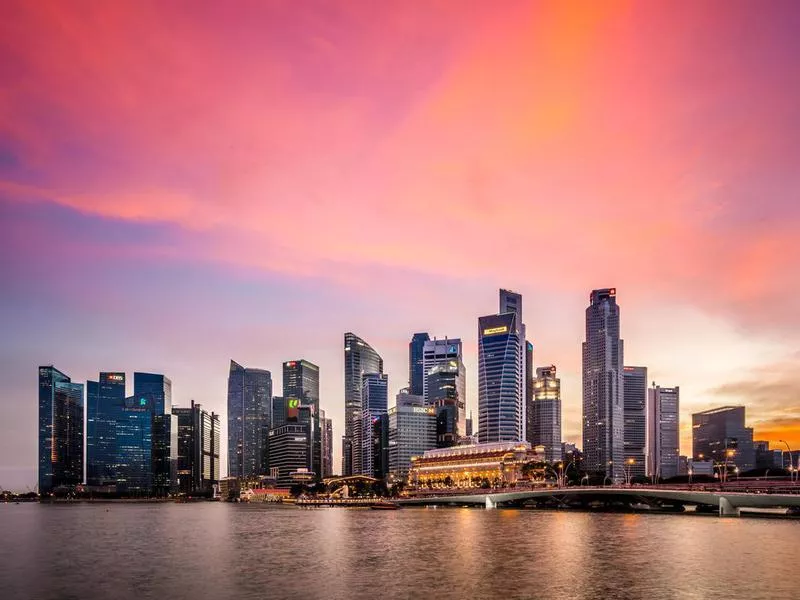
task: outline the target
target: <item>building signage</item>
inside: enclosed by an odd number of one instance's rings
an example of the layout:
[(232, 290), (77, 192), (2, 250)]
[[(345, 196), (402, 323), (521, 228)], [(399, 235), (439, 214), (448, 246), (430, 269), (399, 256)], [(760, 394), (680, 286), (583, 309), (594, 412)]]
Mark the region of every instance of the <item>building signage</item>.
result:
[(107, 376), (107, 380), (114, 381), (124, 381), (124, 375), (120, 374), (110, 374)]
[(500, 334), (508, 332), (508, 326), (501, 326), (497, 327), (488, 328), (483, 330), (483, 334), (484, 336)]
[(426, 414), (430, 415), (434, 414), (434, 410), (433, 408), (425, 407), (413, 407), (412, 410), (413, 413), (422, 414)]

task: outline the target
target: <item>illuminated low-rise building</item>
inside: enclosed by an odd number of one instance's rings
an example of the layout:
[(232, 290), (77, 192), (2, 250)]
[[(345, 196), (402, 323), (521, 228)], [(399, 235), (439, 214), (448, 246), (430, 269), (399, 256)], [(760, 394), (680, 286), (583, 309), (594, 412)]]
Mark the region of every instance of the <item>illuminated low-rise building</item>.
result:
[(475, 487), (483, 485), (504, 485), (514, 484), (523, 477), (523, 464), (543, 458), (525, 441), (513, 441), (450, 447), (427, 450), (423, 455), (412, 458), (409, 479), (411, 483), (420, 487), (436, 486), (457, 487)]

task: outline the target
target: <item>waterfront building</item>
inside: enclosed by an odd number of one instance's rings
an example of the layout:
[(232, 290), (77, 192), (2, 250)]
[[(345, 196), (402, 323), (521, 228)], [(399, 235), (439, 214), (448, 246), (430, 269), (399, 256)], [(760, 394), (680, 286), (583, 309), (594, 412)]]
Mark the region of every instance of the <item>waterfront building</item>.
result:
[(372, 471), (371, 476), (380, 480), (386, 478), (389, 472), (389, 422), (387, 412), (372, 418)]
[(87, 381), (87, 421), (86, 458), (87, 484), (94, 487), (101, 486), (116, 489), (118, 475), (116, 466), (119, 458), (116, 439), (117, 429), (117, 414), (120, 407), (124, 405), (126, 394), (126, 378), (124, 372), (100, 372), (98, 382)]
[(228, 381), (228, 475), (244, 478), (265, 475), (268, 471), (268, 452), (267, 435), (271, 425), (270, 420), (272, 397), (272, 384), (271, 373), (266, 370), (244, 367), (231, 359)]
[(624, 457), (626, 472), (630, 474), (630, 478), (643, 477), (648, 473), (646, 467), (647, 425), (647, 398), (648, 394), (647, 381), (647, 367), (625, 366), (623, 370), (624, 380), (623, 396), (624, 400)]
[(299, 422), (289, 422), (269, 431), (268, 438), (269, 452), (271, 471), (276, 478), (276, 485), (280, 488), (290, 488), (293, 482), (292, 474), (307, 468), (311, 459), (309, 437), (308, 424)]
[(73, 487), (83, 482), (83, 474), (84, 388), (83, 384), (73, 383), (69, 377), (51, 365), (38, 368), (39, 389), (38, 478), (39, 493), (45, 495), (60, 487)]
[(601, 472), (617, 481), (624, 480), (624, 400), (623, 396), (624, 376), (624, 345), (620, 335), (620, 311), (616, 301), (616, 288), (606, 288), (591, 291), (590, 303), (585, 312), (586, 337), (582, 347), (583, 413), (583, 449), (584, 469), (590, 472)]
[(422, 455), (425, 451), (435, 448), (437, 443), (437, 426), (436, 409), (426, 405), (423, 396), (410, 394), (408, 389), (403, 389), (396, 397), (396, 405), (388, 410), (388, 451), (389, 473), (399, 479), (404, 479), (409, 471), (412, 457)]
[(300, 399), (302, 404), (313, 407), (312, 414), (313, 423), (310, 432), (312, 436), (311, 442), (312, 450), (310, 470), (317, 474), (322, 473), (322, 448), (319, 398), (320, 376), (318, 366), (306, 360), (301, 359), (283, 362), (283, 396), (287, 398), (291, 397)]
[(661, 479), (668, 479), (678, 475), (679, 457), (680, 452), (679, 445), (679, 387), (669, 388), (663, 388), (655, 385), (648, 390), (647, 427), (647, 455), (648, 467), (647, 474), (656, 480)]
[(374, 434), (373, 421), (387, 413), (388, 403), (388, 378), (386, 374), (378, 373), (364, 373), (362, 380), (362, 396), (361, 474), (369, 476), (373, 476), (375, 469), (373, 448), (374, 444)]
[(527, 462), (538, 459), (527, 441), (510, 441), (483, 444), (458, 446), (429, 450), (418, 456), (412, 458), (409, 480), (412, 485), (419, 487), (485, 487), (515, 484), (522, 476), (522, 466)]
[(173, 416), (178, 422), (178, 489), (184, 495), (200, 494), (209, 494), (220, 479), (220, 424), (219, 415), (207, 412), (192, 400), (189, 408), (173, 407)]
[(383, 373), (383, 360), (377, 352), (362, 339), (352, 333), (344, 333), (344, 365), (345, 387), (345, 433), (342, 439), (342, 475), (347, 476), (362, 473), (361, 455), (362, 447), (361, 432), (363, 420), (362, 403), (362, 378), (365, 373)]
[[(460, 339), (435, 339), (424, 342), (423, 347), (423, 396), (430, 405), (431, 401), (429, 391), (429, 385), (428, 376), (430, 372), (434, 367), (448, 365), (451, 361), (462, 362), (462, 344)], [(408, 391), (414, 393), (412, 389)]]
[(139, 397), (148, 396), (153, 400), (153, 446), (152, 450), (153, 468), (153, 493), (158, 496), (165, 496), (177, 490), (178, 434), (178, 428), (177, 419), (172, 416), (172, 385), (170, 379), (161, 374), (134, 372), (134, 395)]
[(499, 289), (499, 314), (513, 313), (515, 317), (515, 322), (518, 333), (519, 350), (517, 356), (517, 387), (519, 391), (519, 398), (518, 423), (517, 427), (518, 431), (517, 440), (526, 440), (526, 413), (525, 396), (528, 385), (527, 380), (533, 377), (532, 366), (533, 359), (531, 347), (531, 371), (526, 371), (527, 357), (526, 327), (523, 322), (522, 305), (522, 298), (521, 294), (505, 289)]
[(417, 395), (424, 395), (424, 385), (425, 373), (423, 365), (424, 344), (431, 339), (428, 333), (414, 333), (409, 344), (409, 387), (410, 393)]
[(523, 408), (521, 369), (522, 361), (518, 317), (514, 311), (501, 314), (479, 317), (478, 339), (479, 343), (479, 388), (478, 409), (479, 413), (478, 438), (480, 443), (514, 441), (519, 441), (523, 434), (521, 425)]
[[(437, 447), (447, 447), (455, 445), (466, 435), (466, 411), (465, 407), (466, 393), (466, 377), (464, 365), (460, 357), (433, 364), (426, 372), (426, 404), (435, 408), (437, 417)], [(460, 339), (458, 345), (452, 344), (450, 348), (458, 347), (460, 352)]]
[(526, 340), (525, 349), (525, 384), (524, 389), (525, 393), (524, 400), (524, 412), (526, 424), (525, 429), (525, 439), (533, 445), (533, 418), (534, 384), (535, 374), (533, 358), (533, 344)]
[(115, 443), (116, 447), (116, 460), (113, 473), (117, 493), (130, 496), (140, 496), (163, 495), (163, 489), (156, 489), (156, 473), (155, 469), (158, 465), (154, 454), (157, 439), (160, 434), (156, 412), (157, 408), (156, 400), (151, 393), (126, 397), (121, 404), (112, 405), (112, 412), (116, 425)]
[(693, 459), (709, 459), (718, 465), (737, 466), (741, 473), (755, 468), (755, 455), (753, 447), (753, 429), (745, 426), (745, 406), (727, 406), (692, 414), (693, 440)]
[(533, 401), (531, 405), (532, 415), (531, 428), (528, 432), (529, 440), (532, 447), (543, 446), (545, 461), (554, 463), (562, 460), (561, 433), (561, 401), (560, 384), (555, 365), (536, 369), (536, 377), (533, 381)]

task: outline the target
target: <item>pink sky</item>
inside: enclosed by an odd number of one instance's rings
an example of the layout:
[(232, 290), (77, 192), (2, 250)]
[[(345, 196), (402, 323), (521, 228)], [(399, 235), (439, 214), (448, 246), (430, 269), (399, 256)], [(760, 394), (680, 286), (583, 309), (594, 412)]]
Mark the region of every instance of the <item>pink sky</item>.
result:
[(800, 444), (800, 278), (797, 267), (800, 250), (800, 111), (800, 10), (794, 2), (772, 2), (768, 10), (747, 2), (664, 3), (394, 2), (242, 2), (238, 3), (48, 2), (3, 2), (0, 16), (0, 223), (2, 267), (3, 409), (18, 413), (23, 425), (0, 436), (0, 482), (35, 480), (35, 366), (52, 362), (81, 382), (103, 369), (163, 371), (173, 379), (177, 404), (193, 399), (224, 413), (227, 359), (279, 373), (282, 360), (304, 357), (322, 366), (322, 406), (334, 417), (337, 457), (343, 417), (342, 333), (352, 329), (384, 355), (393, 392), (407, 383), (406, 344), (415, 330), (466, 340), (469, 406), (476, 408), (476, 317), (496, 310), (498, 286), (521, 291), (537, 364), (556, 363), (564, 381), (564, 439), (580, 439), (580, 353), (585, 305), (592, 287), (618, 287), (627, 364), (647, 365), (655, 382), (681, 386), (685, 453), (690, 452), (690, 413), (697, 409), (744, 402), (757, 437)]

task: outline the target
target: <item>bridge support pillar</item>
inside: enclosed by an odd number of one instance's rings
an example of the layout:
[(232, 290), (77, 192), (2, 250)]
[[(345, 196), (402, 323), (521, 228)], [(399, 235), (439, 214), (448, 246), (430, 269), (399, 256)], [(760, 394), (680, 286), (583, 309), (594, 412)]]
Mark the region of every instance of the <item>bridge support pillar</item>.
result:
[(740, 516), (740, 512), (739, 508), (735, 507), (731, 504), (730, 500), (723, 496), (719, 497), (719, 516), (724, 517), (736, 517)]

